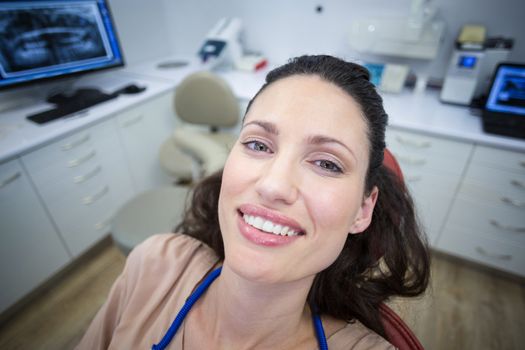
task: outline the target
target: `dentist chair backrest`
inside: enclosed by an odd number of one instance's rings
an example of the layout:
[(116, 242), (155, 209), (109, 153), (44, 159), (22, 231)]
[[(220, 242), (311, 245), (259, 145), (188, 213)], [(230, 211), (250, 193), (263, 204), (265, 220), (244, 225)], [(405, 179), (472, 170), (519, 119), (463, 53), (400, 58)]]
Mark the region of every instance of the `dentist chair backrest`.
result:
[[(181, 157), (181, 153), (192, 157), (200, 166), (197, 175), (193, 170), (193, 178), (210, 174), (222, 167), (230, 150), (235, 142), (236, 138), (232, 133), (219, 131), (219, 128), (233, 127), (239, 122), (240, 114), (239, 104), (229, 85), (219, 76), (207, 71), (200, 71), (192, 74), (185, 78), (178, 86), (175, 92), (174, 106), (177, 116), (187, 124), (177, 128), (170, 139), (165, 142), (161, 148), (160, 157), (163, 168), (176, 177), (183, 178), (188, 176), (188, 163)], [(205, 125), (209, 128), (198, 128), (197, 125)]]

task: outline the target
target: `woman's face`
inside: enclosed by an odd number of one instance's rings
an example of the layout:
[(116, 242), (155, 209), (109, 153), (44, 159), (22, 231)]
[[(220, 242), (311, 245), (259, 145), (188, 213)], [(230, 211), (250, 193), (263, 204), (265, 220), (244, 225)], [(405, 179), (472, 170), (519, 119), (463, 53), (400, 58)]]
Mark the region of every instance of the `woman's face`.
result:
[(254, 281), (273, 283), (311, 278), (334, 262), (343, 248), (347, 235), (362, 232), (369, 225), (377, 194), (376, 188), (366, 197), (364, 193), (365, 176), (369, 161), (367, 127), (356, 102), (342, 89), (315, 76), (292, 76), (271, 84), (254, 101), (246, 117), (238, 140), (233, 148), (225, 165), (219, 202), (219, 219), (225, 247), (225, 264), (239, 274)]

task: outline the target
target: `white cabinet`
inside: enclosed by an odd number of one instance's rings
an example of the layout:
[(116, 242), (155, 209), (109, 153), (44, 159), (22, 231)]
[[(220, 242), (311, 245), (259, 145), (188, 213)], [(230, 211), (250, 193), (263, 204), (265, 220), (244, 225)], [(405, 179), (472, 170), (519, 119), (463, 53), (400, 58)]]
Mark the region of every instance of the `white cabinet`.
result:
[(173, 93), (169, 93), (160, 96), (143, 104), (140, 106), (121, 113), (116, 117), (120, 138), (124, 149), (136, 190), (139, 192), (152, 188), (171, 184), (174, 179), (163, 171), (160, 165), (158, 156), (161, 144), (170, 136), (176, 126), (176, 121), (173, 110), (172, 103)]
[(170, 136), (176, 124), (172, 106), (172, 92), (155, 95), (152, 99), (84, 128), (78, 129), (70, 134), (6, 163), (0, 165), (0, 312), (6, 309), (96, 243), (110, 232), (110, 219), (117, 209), (140, 191), (169, 183), (173, 180), (163, 173), (159, 165), (158, 152), (163, 141)]
[(13, 160), (0, 165), (0, 279), (2, 287), (0, 289), (0, 312), (29, 292), (37, 285), (70, 261), (70, 257), (60, 238), (18, 160)]
[(460, 181), (461, 177), (473, 148), (472, 144), (450, 140), (389, 128), (386, 136), (387, 146), (397, 159), (402, 169), (406, 183), (414, 199), (417, 212), (428, 236), (430, 245), (434, 245), (436, 242)]
[(446, 252), (462, 256), (468, 259), (525, 276), (525, 217), (525, 154), (481, 146), (477, 146), (474, 153), (441, 236), (437, 243), (437, 248)]
[(109, 222), (114, 211), (125, 201), (131, 197), (134, 193), (127, 165), (119, 143), (113, 120), (108, 120), (52, 143), (22, 157), (22, 160), (72, 255), (78, 256), (109, 232)]

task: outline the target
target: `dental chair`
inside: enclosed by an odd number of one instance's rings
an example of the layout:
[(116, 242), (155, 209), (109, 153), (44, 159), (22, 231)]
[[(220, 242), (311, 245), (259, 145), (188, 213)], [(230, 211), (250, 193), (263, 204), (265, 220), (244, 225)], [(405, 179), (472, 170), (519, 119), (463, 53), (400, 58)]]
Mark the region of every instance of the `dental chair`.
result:
[(195, 181), (222, 168), (229, 152), (236, 139), (232, 133), (220, 132), (220, 128), (236, 126), (240, 118), (239, 104), (228, 84), (221, 77), (206, 71), (190, 74), (175, 88), (174, 107), (176, 114), (185, 124), (178, 127), (162, 145), (159, 151), (160, 166), (174, 178), (174, 185), (151, 189), (139, 194), (123, 205), (114, 215), (111, 222), (111, 235), (116, 245), (126, 255), (138, 244), (155, 233), (170, 232), (182, 219), (186, 201), (192, 185)]
[[(401, 350), (424, 350), (422, 345), (408, 326), (390, 307), (383, 303), (379, 308), (383, 325), (387, 336), (387, 340), (397, 348)], [(385, 148), (383, 164), (399, 177), (402, 183), (404, 183), (403, 175), (400, 167), (396, 159), (388, 149)]]

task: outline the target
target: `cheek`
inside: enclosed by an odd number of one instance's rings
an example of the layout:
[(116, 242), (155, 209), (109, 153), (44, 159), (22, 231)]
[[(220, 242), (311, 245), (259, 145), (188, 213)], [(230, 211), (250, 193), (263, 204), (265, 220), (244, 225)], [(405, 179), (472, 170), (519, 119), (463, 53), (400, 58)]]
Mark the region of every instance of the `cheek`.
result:
[(245, 193), (247, 189), (249, 189), (252, 182), (253, 171), (247, 171), (248, 167), (243, 156), (234, 148), (230, 154), (225, 164), (223, 171), (220, 195), (219, 200), (219, 217), (221, 217), (225, 210), (232, 210), (235, 204), (233, 202), (240, 194)]
[(312, 185), (306, 187), (314, 190), (308, 192), (308, 211), (312, 218), (316, 229), (321, 235), (330, 234), (341, 234), (346, 236), (358, 213), (361, 199), (358, 189), (355, 189), (348, 185), (344, 186), (320, 186), (318, 182), (316, 186)]

